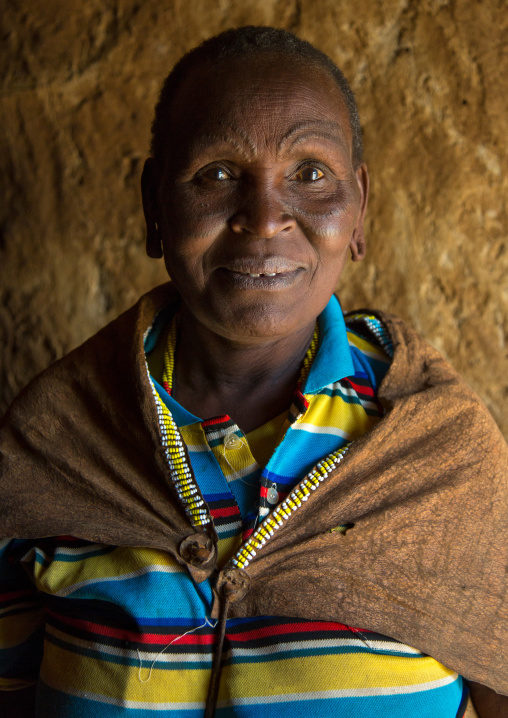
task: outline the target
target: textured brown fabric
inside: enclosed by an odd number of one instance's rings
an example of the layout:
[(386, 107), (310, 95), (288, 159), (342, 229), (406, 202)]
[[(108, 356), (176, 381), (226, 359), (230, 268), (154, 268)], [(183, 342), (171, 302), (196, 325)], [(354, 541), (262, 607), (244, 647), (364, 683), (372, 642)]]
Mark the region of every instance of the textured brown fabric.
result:
[[(389, 329), (395, 347), (394, 360), (378, 395), (388, 413), (375, 429), (356, 441), (340, 465), (275, 534), (247, 567), (251, 587), (243, 599), (230, 605), (229, 616), (276, 615), (339, 621), (390, 635), (429, 654), (468, 678), (508, 694), (507, 618), (508, 548), (508, 448), (485, 407), (440, 355), (398, 319), (377, 312)], [(176, 299), (171, 285), (162, 286), (142, 298), (138, 304), (32, 382), (11, 407), (1, 425), (0, 535), (25, 538), (64, 534), (115, 545), (143, 545), (167, 550), (185, 565), (177, 548), (183, 539), (196, 533), (178, 502), (161, 449), (156, 414), (143, 354), (143, 338), (158, 309)], [(199, 581), (214, 570), (213, 560), (203, 572), (188, 568)], [(355, 525), (344, 535), (329, 529), (348, 522)]]
[(183, 538), (195, 533), (178, 503), (161, 447), (156, 412), (143, 354), (143, 335), (158, 310), (176, 297), (170, 286), (164, 285), (142, 298), (140, 302), (81, 346), (34, 379), (11, 406), (0, 424), (0, 523), (0, 535), (33, 538), (48, 535), (70, 534), (97, 542), (158, 547), (170, 551), (179, 559), (176, 547)]

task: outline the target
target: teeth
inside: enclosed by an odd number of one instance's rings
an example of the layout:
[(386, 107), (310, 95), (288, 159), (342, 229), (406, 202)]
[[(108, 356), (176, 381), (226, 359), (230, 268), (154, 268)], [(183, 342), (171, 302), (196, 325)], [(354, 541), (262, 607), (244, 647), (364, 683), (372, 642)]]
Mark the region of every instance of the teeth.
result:
[(248, 273), (248, 276), (255, 278), (260, 278), (258, 277), (263, 276), (272, 277), (277, 276), (277, 273), (275, 272), (273, 273)]

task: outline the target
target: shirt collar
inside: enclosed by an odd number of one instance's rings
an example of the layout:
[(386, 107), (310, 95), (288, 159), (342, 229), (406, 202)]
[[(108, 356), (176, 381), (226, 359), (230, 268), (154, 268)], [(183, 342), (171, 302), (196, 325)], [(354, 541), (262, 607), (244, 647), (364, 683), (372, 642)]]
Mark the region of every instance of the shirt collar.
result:
[(320, 338), (318, 350), (311, 367), (307, 378), (302, 389), (302, 393), (317, 393), (326, 386), (348, 376), (354, 375), (354, 368), (348, 341), (346, 327), (341, 307), (338, 299), (334, 294), (325, 308), (318, 318)]
[(202, 421), (202, 419), (193, 415), (192, 413), (188, 411), (168, 393), (166, 391), (153, 377), (150, 377), (157, 392), (160, 398), (171, 412), (172, 416), (178, 427), (183, 427), (188, 425), (197, 423)]

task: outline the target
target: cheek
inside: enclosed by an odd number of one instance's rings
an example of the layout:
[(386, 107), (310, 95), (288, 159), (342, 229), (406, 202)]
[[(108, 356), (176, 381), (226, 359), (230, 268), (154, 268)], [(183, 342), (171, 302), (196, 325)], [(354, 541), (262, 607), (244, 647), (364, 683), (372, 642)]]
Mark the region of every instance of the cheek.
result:
[(163, 205), (163, 210), (167, 233), (173, 237), (177, 242), (184, 239), (188, 242), (197, 243), (205, 242), (217, 236), (227, 225), (227, 221), (230, 215), (231, 209), (226, 201), (215, 197), (203, 198), (197, 198), (191, 192), (175, 190), (172, 194), (171, 199)]
[(313, 227), (313, 232), (315, 236), (330, 243), (331, 246), (337, 243), (337, 240), (341, 238), (340, 228), (338, 228), (337, 224), (329, 221), (327, 222), (320, 223)]
[(355, 226), (355, 216), (354, 212), (329, 212), (323, 213), (314, 213), (311, 215), (307, 214), (301, 217), (300, 225), (307, 236), (315, 247), (318, 252), (331, 252), (335, 253), (348, 248)]
[(350, 191), (346, 192), (341, 191), (334, 194), (317, 198), (312, 201), (294, 203), (293, 208), (301, 226), (309, 237), (313, 237), (318, 241), (324, 242), (323, 250), (329, 245), (331, 250), (338, 251), (343, 244), (346, 248), (351, 239), (358, 218), (359, 206), (354, 192)]

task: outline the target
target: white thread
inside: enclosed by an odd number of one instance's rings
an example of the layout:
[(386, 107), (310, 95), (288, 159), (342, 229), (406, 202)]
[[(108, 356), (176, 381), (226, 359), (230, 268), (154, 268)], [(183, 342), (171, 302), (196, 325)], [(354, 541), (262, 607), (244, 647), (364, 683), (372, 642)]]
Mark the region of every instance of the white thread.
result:
[(366, 636), (359, 630), (357, 629), (353, 630), (349, 628), (350, 632), (356, 637), (356, 636), (360, 638), (360, 639), (368, 648), (372, 650), (376, 650), (374, 646), (370, 643)]
[(136, 648), (140, 665), (138, 673), (138, 680), (142, 683), (147, 683), (151, 678), (154, 665), (162, 654), (174, 643), (178, 641), (182, 638), (208, 625), (209, 627), (214, 628), (217, 626), (218, 620), (215, 621), (215, 624), (209, 621), (207, 617), (205, 617), (205, 622), (202, 624), (176, 637), (159, 652), (151, 664), (147, 679), (142, 679), (141, 675), (142, 667), (142, 660), (140, 652), (138, 648)]

